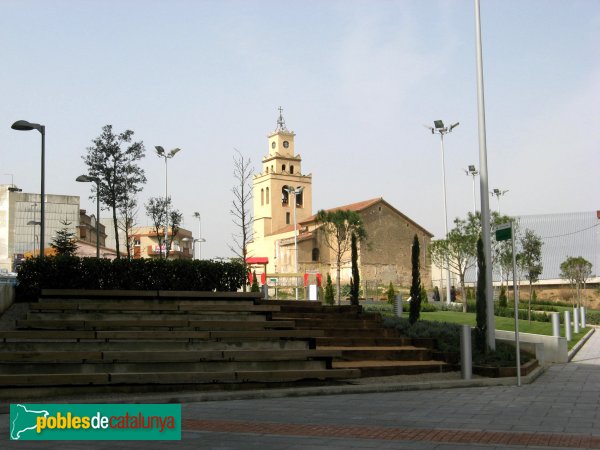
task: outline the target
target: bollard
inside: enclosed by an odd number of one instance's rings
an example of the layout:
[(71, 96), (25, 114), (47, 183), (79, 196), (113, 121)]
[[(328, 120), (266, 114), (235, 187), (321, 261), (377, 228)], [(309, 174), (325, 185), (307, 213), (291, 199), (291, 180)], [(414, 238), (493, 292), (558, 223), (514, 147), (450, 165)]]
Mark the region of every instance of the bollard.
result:
[(572, 337), (571, 332), (571, 324), (570, 311), (566, 310), (568, 311), (564, 311), (565, 336), (567, 341), (571, 341)]
[(268, 300), (268, 286), (267, 284), (263, 284), (261, 288), (262, 288), (263, 294), (263, 298), (264, 300)]
[(394, 307), (396, 317), (402, 317), (403, 308), (402, 301), (402, 294), (399, 294), (395, 296)]
[(471, 334), (471, 327), (468, 325), (463, 325), (462, 328), (460, 343), (461, 355), (461, 373), (462, 379), (466, 380), (470, 380), (472, 377), (472, 357)]
[(585, 307), (581, 306), (583, 307), (580, 307), (580, 315), (581, 327), (584, 328), (586, 327)]
[(579, 308), (575, 307), (573, 313), (573, 323), (574, 333), (579, 333)]
[(551, 312), (550, 315), (551, 315), (552, 327), (553, 336), (555, 337), (559, 337), (560, 335), (560, 320), (559, 313), (557, 312)]

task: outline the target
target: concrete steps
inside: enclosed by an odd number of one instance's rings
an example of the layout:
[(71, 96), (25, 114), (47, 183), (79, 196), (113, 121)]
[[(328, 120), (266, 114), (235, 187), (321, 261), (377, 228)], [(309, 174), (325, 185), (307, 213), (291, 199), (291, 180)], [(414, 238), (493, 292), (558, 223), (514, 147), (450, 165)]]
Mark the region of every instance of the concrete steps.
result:
[(332, 368), (349, 369), (360, 369), (362, 377), (413, 374), (451, 370), (452, 366), (443, 361), (438, 361), (433, 358), (434, 341), (426, 339), (413, 339), (401, 336), (397, 330), (383, 328), (379, 314), (364, 314), (359, 307), (353, 306), (332, 307), (331, 312), (327, 313), (327, 307), (311, 304), (301, 303), (275, 302), (281, 309), (271, 315), (278, 320), (294, 320), (297, 329), (313, 330), (322, 329), (326, 335), (316, 338), (317, 349), (339, 351), (341, 355), (334, 357)]
[(260, 303), (255, 294), (234, 295), (230, 293), (140, 292), (115, 291), (60, 291), (44, 290), (39, 302), (32, 305), (26, 317), (17, 321), (16, 330), (0, 331), (0, 397), (12, 387), (19, 389), (35, 388), (37, 393), (72, 386), (101, 388), (111, 386), (136, 390), (150, 386), (197, 385), (233, 385), (246, 383), (279, 384), (306, 380), (317, 381), (352, 378), (361, 375), (356, 368), (332, 368), (333, 358), (342, 354), (334, 350), (316, 350), (315, 339), (326, 335), (321, 329), (297, 329), (293, 320), (273, 320), (272, 314), (280, 311), (281, 305)]

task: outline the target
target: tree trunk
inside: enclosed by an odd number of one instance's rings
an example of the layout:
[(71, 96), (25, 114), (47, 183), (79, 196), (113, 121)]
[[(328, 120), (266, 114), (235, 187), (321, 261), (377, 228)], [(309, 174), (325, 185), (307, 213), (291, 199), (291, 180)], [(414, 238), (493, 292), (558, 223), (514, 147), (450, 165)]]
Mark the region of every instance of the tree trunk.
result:
[(115, 235), (116, 255), (117, 259), (120, 259), (121, 255), (120, 254), (119, 235), (118, 231), (117, 214), (116, 208), (114, 205), (112, 209), (113, 215), (113, 223)]
[(530, 280), (530, 292), (528, 306), (528, 322), (531, 323), (531, 308), (532, 290), (532, 283)]
[(338, 261), (336, 273), (337, 278), (336, 282), (337, 288), (337, 300), (338, 306), (341, 305), (341, 278), (340, 280), (341, 274), (341, 270), (340, 266), (341, 262), (339, 261)]
[(467, 311), (467, 300), (465, 288), (464, 273), (461, 273), (460, 278), (461, 293), (463, 301), (463, 312), (466, 313)]

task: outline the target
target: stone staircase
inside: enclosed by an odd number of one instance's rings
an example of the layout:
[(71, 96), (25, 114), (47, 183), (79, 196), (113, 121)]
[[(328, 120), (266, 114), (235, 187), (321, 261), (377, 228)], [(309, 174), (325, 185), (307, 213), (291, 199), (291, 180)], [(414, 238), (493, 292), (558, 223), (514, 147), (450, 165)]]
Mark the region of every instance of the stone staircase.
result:
[(386, 376), (448, 371), (453, 370), (453, 366), (444, 361), (436, 359), (438, 352), (434, 352), (434, 341), (427, 339), (413, 339), (401, 336), (397, 330), (383, 328), (380, 315), (375, 313), (363, 313), (361, 307), (353, 306), (341, 306), (329, 307), (313, 302), (277, 301), (262, 301), (262, 305), (280, 305), (280, 311), (271, 313), (274, 321), (294, 321), (296, 330), (322, 331), (324, 336), (316, 337), (316, 348), (323, 351), (337, 352), (332, 364), (333, 369), (360, 369), (362, 377)]
[(87, 291), (45, 290), (37, 303), (31, 305), (25, 318), (16, 321), (16, 330), (0, 331), (0, 397), (12, 396), (82, 392), (138, 392), (158, 390), (207, 389), (233, 389), (243, 387), (281, 386), (302, 383), (320, 383), (360, 376), (360, 370), (353, 368), (333, 367), (333, 359), (341, 356), (341, 352), (330, 349), (316, 349), (316, 339), (326, 336), (323, 330), (295, 327), (295, 320), (277, 320), (272, 315), (281, 312), (281, 305), (260, 303), (258, 294), (194, 292)]

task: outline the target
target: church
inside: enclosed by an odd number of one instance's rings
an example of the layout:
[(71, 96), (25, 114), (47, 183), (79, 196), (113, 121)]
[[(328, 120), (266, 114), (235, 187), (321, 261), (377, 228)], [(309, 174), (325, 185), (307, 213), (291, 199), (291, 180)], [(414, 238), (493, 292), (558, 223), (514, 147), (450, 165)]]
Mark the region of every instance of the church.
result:
[[(323, 280), (329, 272), (334, 283), (336, 278), (336, 255), (327, 245), (321, 228), (312, 209), (312, 175), (303, 173), (302, 158), (295, 148), (295, 133), (287, 128), (280, 109), (280, 113), (275, 131), (268, 135), (268, 154), (262, 158), (262, 171), (253, 177), (253, 209), (254, 217), (253, 238), (248, 247), (248, 262), (264, 282), (268, 280), (280, 279), (279, 284), (285, 284), (285, 275), (297, 274), (307, 282), (309, 277), (317, 276)], [(367, 235), (366, 241), (359, 243), (358, 260), (362, 286), (386, 286), (391, 282), (397, 286), (409, 286), (411, 282), (411, 248), (414, 235), (418, 235), (421, 251), (421, 283), (426, 288), (431, 288), (431, 263), (426, 251), (433, 235), (380, 197), (335, 207), (329, 210), (352, 210), (359, 214), (363, 222)], [(341, 284), (348, 284), (351, 276), (351, 258), (349, 250), (342, 258), (341, 271)], [(296, 247), (298, 257), (296, 266)]]

